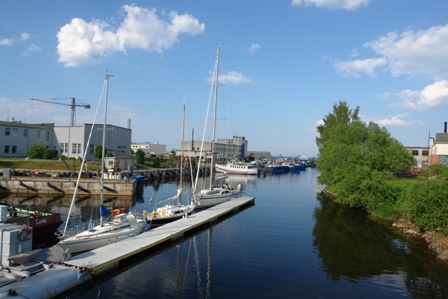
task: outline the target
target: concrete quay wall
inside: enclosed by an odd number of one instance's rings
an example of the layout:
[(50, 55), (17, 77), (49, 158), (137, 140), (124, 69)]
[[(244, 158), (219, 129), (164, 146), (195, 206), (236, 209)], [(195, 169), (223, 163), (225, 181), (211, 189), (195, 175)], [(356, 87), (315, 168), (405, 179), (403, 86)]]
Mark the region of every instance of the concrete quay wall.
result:
[[(24, 177), (15, 177), (8, 180), (0, 180), (0, 192), (4, 192), (19, 196), (29, 196), (33, 195), (48, 196), (48, 197), (60, 195), (72, 195), (75, 193), (77, 178), (59, 178), (55, 179), (50, 177), (46, 178)], [(106, 179), (104, 182), (104, 195), (123, 196), (131, 196), (135, 193), (136, 187), (136, 181), (132, 179), (130, 180)], [(100, 195), (101, 191), (101, 183), (99, 179), (81, 179), (77, 193), (80, 195)]]

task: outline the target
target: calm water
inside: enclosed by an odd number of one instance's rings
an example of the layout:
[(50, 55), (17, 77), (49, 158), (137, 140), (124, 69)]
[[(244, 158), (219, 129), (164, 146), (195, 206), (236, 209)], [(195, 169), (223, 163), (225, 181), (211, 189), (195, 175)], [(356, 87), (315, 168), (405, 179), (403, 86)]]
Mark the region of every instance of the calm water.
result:
[[(439, 262), (426, 249), (426, 244), (420, 240), (405, 236), (391, 229), (390, 223), (377, 223), (366, 217), (361, 211), (343, 209), (317, 196), (320, 187), (316, 183), (317, 169), (309, 169), (299, 174), (287, 174), (259, 177), (230, 176), (230, 183), (242, 182), (245, 193), (256, 197), (255, 205), (203, 232), (158, 254), (139, 261), (106, 277), (98, 278), (88, 285), (62, 297), (66, 298), (448, 298), (448, 265)], [(166, 198), (176, 193), (177, 186), (175, 182), (161, 185), (156, 188), (152, 186), (145, 187), (134, 208), (139, 210), (150, 209), (150, 197), (154, 200)]]

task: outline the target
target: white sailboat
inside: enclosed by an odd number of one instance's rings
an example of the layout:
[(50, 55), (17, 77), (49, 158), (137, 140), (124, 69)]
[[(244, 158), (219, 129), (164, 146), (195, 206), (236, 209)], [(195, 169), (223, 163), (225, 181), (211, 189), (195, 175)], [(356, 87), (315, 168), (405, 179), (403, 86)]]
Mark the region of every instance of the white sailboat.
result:
[[(164, 203), (168, 203), (167, 204), (154, 210), (146, 215), (146, 221), (151, 227), (157, 227), (162, 225), (179, 219), (184, 217), (188, 217), (194, 210), (196, 206), (193, 202), (187, 205), (182, 205), (182, 194), (183, 172), (183, 159), (184, 161), (182, 146), (181, 147), (180, 170), (180, 178), (179, 187), (176, 195), (165, 200), (161, 201), (157, 203), (159, 205)], [(185, 107), (184, 105), (183, 109), (182, 132), (182, 145), (184, 141)]]
[[(215, 176), (216, 172), (215, 168), (216, 160), (215, 142), (216, 134), (217, 105), (218, 93), (218, 83), (220, 48), (218, 45), (213, 76), (214, 80), (211, 87), (214, 91), (214, 113), (213, 130), (211, 146), (211, 160), (209, 188), (200, 190), (199, 192), (193, 194), (193, 199), (197, 205), (196, 209), (204, 209), (227, 201), (239, 195), (240, 189), (240, 184), (235, 189), (225, 182), (225, 179), (221, 180), (219, 185), (217, 185), (217, 181)], [(193, 191), (196, 190), (199, 176), (197, 174)], [(206, 128), (205, 124), (203, 140), (204, 142), (204, 139)], [(210, 95), (209, 106), (211, 97)], [(203, 149), (203, 143), (201, 147)]]
[[(59, 245), (65, 250), (66, 254), (72, 254), (87, 251), (113, 243), (117, 242), (124, 239), (130, 238), (141, 233), (146, 225), (145, 219), (138, 219), (132, 212), (128, 213), (120, 213), (105, 219), (110, 213), (103, 205), (104, 199), (104, 165), (106, 133), (106, 123), (107, 111), (108, 91), (110, 74), (106, 74), (105, 84), (106, 88), (104, 110), (104, 121), (103, 128), (102, 151), (101, 186), (100, 225), (96, 225), (91, 221), (86, 230), (78, 230), (72, 235), (67, 232), (68, 220), (66, 222), (63, 234), (59, 236), (60, 240)], [(68, 215), (68, 219), (73, 209), (82, 171), (80, 170), (74, 194)], [(89, 137), (84, 156), (86, 155), (92, 132), (91, 130)], [(84, 159), (81, 166), (81, 170), (84, 168)], [(91, 127), (93, 131), (94, 126)]]

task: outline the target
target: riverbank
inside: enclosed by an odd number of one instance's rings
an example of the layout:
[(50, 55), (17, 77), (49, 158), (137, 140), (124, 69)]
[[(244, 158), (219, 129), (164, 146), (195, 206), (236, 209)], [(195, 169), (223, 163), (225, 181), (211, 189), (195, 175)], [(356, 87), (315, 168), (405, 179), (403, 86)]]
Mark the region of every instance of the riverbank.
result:
[[(415, 236), (424, 239), (428, 245), (428, 248), (436, 254), (439, 259), (444, 261), (448, 261), (448, 236), (439, 232), (432, 231), (428, 231), (424, 232), (411, 221), (401, 218), (396, 219), (388, 219), (393, 221), (392, 227), (401, 231), (402, 233)], [(326, 187), (322, 190), (327, 196), (336, 197), (337, 195), (326, 188)], [(376, 217), (387, 218), (376, 215)]]
[(401, 230), (403, 233), (413, 235), (417, 237), (423, 238), (427, 243), (429, 249), (436, 253), (438, 258), (444, 261), (448, 261), (448, 236), (444, 235), (444, 234), (432, 231), (422, 232), (421, 229), (414, 225), (411, 221), (403, 219), (395, 220), (392, 226), (397, 229)]

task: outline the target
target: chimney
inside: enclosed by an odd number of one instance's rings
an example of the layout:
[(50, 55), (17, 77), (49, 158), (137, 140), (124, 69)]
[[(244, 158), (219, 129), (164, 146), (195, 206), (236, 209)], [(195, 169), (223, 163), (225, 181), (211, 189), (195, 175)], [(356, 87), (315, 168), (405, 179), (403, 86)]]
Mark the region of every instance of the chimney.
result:
[(444, 133), (447, 133), (447, 122), (444, 122)]

